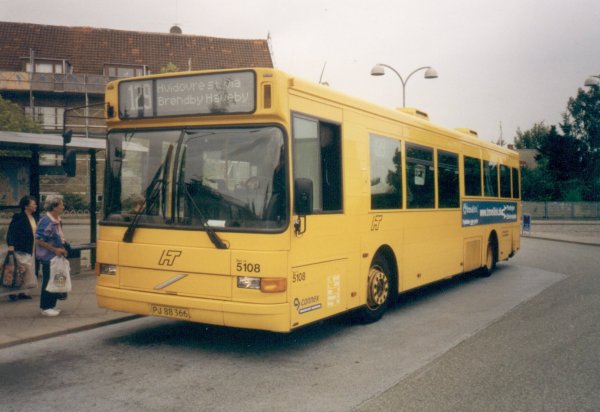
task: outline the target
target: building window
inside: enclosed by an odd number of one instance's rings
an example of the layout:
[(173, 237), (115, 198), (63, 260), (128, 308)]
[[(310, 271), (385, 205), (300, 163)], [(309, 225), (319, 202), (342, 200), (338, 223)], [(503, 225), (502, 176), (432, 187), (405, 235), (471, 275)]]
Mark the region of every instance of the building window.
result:
[(145, 66), (138, 66), (118, 65), (114, 65), (105, 65), (104, 71), (104, 75), (113, 78), (137, 77), (145, 75)]
[(41, 153), (39, 161), (39, 172), (41, 176), (61, 176), (65, 173), (61, 163), (63, 158), (62, 154), (50, 153)]
[[(33, 66), (33, 72), (36, 73), (65, 74), (65, 67), (69, 72), (70, 66), (67, 62), (62, 60), (36, 59)], [(26, 60), (25, 65), (25, 72), (32, 73), (32, 67), (30, 62)]]
[[(44, 130), (62, 130), (63, 126), (64, 112), (64, 108), (60, 107), (48, 107), (36, 106), (33, 110), (33, 119), (42, 125)], [(26, 115), (31, 116), (32, 112), (31, 107), (25, 107), (25, 111)]]

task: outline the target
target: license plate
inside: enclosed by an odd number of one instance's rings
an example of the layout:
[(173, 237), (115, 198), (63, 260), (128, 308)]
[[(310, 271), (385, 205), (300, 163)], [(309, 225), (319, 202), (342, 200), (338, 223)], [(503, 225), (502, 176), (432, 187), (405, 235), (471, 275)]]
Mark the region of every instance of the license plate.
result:
[(150, 314), (154, 316), (159, 316), (172, 318), (189, 320), (190, 318), (189, 309), (176, 307), (167, 306), (152, 304), (150, 304)]

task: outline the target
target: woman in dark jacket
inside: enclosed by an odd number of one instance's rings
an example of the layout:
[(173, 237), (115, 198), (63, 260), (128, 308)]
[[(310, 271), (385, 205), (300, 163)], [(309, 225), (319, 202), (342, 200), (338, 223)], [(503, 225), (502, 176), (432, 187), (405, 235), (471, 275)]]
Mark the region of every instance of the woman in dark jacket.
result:
[[(25, 196), (18, 202), (21, 209), (21, 213), (16, 213), (11, 220), (7, 234), (7, 242), (9, 251), (26, 253), (34, 256), (35, 245), (34, 234), (37, 228), (37, 221), (34, 215), (37, 209), (37, 203), (35, 198), (31, 196)], [(31, 299), (30, 295), (24, 293), (9, 295), (11, 300), (24, 299)], [(37, 274), (37, 269), (35, 273)]]

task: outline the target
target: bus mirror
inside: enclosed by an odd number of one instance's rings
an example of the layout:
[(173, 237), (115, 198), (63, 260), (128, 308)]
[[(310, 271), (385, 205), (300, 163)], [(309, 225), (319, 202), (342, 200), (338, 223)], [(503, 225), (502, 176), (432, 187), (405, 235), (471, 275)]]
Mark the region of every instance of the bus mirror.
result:
[(311, 179), (303, 178), (296, 178), (294, 183), (295, 201), (294, 200), (295, 213), (299, 215), (307, 215), (312, 214), (313, 210), (313, 183)]
[(63, 159), (61, 163), (64, 170), (67, 176), (72, 177), (76, 176), (76, 151), (68, 149), (65, 153)]

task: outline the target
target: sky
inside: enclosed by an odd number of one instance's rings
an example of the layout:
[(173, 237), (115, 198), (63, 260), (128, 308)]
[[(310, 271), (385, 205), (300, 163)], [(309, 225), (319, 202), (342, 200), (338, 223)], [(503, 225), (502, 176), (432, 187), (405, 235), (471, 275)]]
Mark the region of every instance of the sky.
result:
[(151, 32), (167, 32), (173, 24), (179, 24), (184, 34), (243, 39), (266, 39), (269, 34), (275, 67), (314, 82), (325, 81), (333, 88), (356, 97), (388, 107), (402, 107), (402, 82), (391, 70), (381, 77), (370, 76), (371, 68), (377, 63), (383, 63), (393, 67), (404, 79), (414, 70), (423, 66), (433, 66), (439, 74), (438, 79), (424, 79), (424, 70), (416, 72), (406, 83), (406, 105), (427, 112), (433, 122), (450, 128), (466, 127), (477, 131), (483, 140), (512, 142), (518, 128), (524, 131), (541, 121), (548, 125), (558, 125), (567, 106), (568, 99), (576, 95), (589, 75), (600, 75), (600, 0), (421, 0), (417, 1), (399, 0), (167, 0), (0, 0), (0, 21), (75, 26), (85, 26)]

